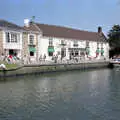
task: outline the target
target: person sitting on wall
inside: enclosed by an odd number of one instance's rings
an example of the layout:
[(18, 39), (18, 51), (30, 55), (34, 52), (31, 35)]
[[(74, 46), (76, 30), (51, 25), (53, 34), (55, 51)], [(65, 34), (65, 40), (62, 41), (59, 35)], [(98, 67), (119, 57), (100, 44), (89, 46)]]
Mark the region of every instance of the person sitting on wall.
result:
[(2, 68), (2, 70), (6, 70), (7, 69), (5, 65), (4, 64), (0, 64), (0, 68)]

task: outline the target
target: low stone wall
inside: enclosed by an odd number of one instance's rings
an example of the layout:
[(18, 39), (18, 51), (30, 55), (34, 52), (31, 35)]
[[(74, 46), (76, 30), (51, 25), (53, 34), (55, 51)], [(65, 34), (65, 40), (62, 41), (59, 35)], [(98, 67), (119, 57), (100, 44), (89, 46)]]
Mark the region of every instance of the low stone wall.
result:
[(25, 65), (15, 69), (7, 70), (1, 70), (0, 73), (0, 78), (3, 77), (17, 76), (30, 74), (41, 73), (46, 73), (55, 72), (64, 71), (77, 70), (81, 70), (93, 68), (97, 68), (108, 67), (109, 63), (110, 62), (105, 61), (107, 62), (96, 62), (92, 63), (94, 62), (81, 63), (77, 64), (79, 63), (73, 64), (55, 64), (39, 65)]

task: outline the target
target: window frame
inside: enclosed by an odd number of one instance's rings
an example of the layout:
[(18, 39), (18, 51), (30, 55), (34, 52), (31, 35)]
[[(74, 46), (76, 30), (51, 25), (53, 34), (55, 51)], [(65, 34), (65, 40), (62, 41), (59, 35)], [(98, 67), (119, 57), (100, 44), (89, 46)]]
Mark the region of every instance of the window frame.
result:
[(7, 31), (5, 33), (5, 39), (6, 43), (19, 43), (20, 41), (20, 33), (15, 32), (11, 32)]
[(49, 39), (49, 44), (48, 42), (49, 45), (47, 46), (53, 46), (53, 38), (51, 36)]
[(79, 45), (77, 40), (74, 40), (73, 45), (74, 47), (78, 47)]
[[(35, 42), (35, 34), (29, 34), (28, 39), (29, 40), (29, 43), (30, 45), (34, 45)], [(33, 38), (31, 39), (31, 38)], [(32, 36), (32, 37), (31, 36)]]
[(90, 46), (90, 42), (88, 41), (86, 41), (86, 48)]

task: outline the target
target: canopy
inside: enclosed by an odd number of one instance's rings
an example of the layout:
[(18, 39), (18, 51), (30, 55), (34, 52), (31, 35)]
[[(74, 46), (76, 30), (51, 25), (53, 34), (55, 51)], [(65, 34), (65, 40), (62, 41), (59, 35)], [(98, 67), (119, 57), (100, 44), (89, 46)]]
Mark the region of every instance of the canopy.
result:
[(29, 47), (29, 51), (32, 52), (36, 52), (36, 48), (34, 47)]
[(55, 51), (54, 48), (48, 48), (48, 52), (54, 52)]

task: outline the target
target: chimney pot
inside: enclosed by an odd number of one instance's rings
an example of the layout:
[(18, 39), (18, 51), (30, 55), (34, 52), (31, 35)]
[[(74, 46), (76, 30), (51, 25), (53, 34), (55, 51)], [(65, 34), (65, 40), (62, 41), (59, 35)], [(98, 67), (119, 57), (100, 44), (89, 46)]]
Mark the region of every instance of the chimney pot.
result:
[(24, 19), (24, 25), (25, 27), (29, 27), (30, 21), (29, 19)]
[(102, 27), (99, 26), (98, 29), (98, 33), (102, 33)]

